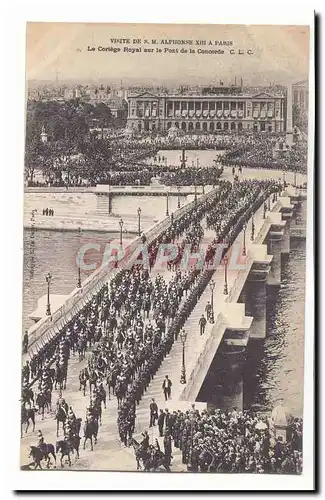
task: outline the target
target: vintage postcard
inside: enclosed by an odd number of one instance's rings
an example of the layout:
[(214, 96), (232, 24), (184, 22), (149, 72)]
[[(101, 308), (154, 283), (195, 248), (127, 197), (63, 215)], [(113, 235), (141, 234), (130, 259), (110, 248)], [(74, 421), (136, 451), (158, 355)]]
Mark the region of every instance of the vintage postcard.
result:
[(302, 476), (304, 472), (303, 428), (304, 424), (304, 362), (308, 184), (307, 180), (309, 107), (312, 88), (309, 81), (310, 27), (302, 25), (228, 25), (27, 23), (26, 55), (26, 129), (24, 179), (24, 239), (20, 465), (22, 470), (218, 473)]

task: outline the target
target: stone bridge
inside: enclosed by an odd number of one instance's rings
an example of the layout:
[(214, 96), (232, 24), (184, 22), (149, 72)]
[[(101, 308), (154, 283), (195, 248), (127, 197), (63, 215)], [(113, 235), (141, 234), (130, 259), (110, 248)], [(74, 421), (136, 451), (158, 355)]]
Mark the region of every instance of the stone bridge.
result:
[[(281, 283), (281, 255), (290, 253), (290, 235), (291, 221), (303, 195), (292, 188), (288, 189), (275, 200), (272, 195), (268, 201), (268, 211), (265, 215), (263, 205), (253, 214), (247, 224), (244, 237), (243, 231), (239, 234), (228, 254), (230, 256), (227, 277), (228, 293), (224, 294), (225, 269), (223, 264), (219, 265), (212, 277), (216, 285), (212, 293), (208, 285), (187, 321), (185, 328), (188, 332), (186, 350), (186, 360), (187, 380), (186, 384), (180, 384), (181, 356), (182, 347), (179, 340), (175, 342), (169, 355), (165, 359), (140, 404), (140, 408), (151, 397), (157, 397), (157, 385), (161, 385), (164, 376), (167, 372), (173, 381), (173, 403), (201, 401), (210, 405), (243, 407), (243, 397), (241, 371), (245, 349), (250, 338), (263, 339), (266, 335), (266, 312), (267, 286), (278, 287)], [(52, 312), (52, 316), (45, 316), (29, 329), (29, 348), (24, 360), (29, 358), (58, 333), (61, 329), (92, 297), (106, 282), (114, 277), (127, 263), (122, 261), (119, 270), (108, 269), (105, 264), (82, 283), (82, 287), (74, 289), (62, 305)], [(226, 367), (224, 371), (227, 377), (228, 397), (220, 401), (217, 394), (212, 394), (210, 400), (202, 401), (202, 392), (211, 366), (218, 362)], [(208, 323), (205, 334), (200, 337), (198, 331), (198, 322), (209, 299), (214, 305), (214, 324)], [(161, 234), (171, 223), (170, 217), (166, 217), (145, 233), (148, 244)], [(191, 201), (173, 214), (175, 219), (191, 209), (196, 201)], [(131, 253), (141, 241), (138, 236), (130, 244)], [(200, 200), (211, 195), (215, 190), (200, 196)], [(243, 244), (246, 249), (246, 255), (242, 256)], [(231, 253), (236, 254), (236, 262)]]

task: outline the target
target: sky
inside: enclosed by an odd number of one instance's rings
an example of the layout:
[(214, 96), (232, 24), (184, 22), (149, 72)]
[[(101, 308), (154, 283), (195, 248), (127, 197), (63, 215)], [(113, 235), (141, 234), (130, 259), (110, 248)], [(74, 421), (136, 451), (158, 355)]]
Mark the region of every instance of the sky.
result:
[[(221, 79), (229, 83), (234, 81), (234, 77), (242, 77), (245, 85), (258, 85), (273, 82), (282, 84), (291, 83), (307, 78), (309, 62), (309, 28), (305, 26), (201, 25), (151, 24), (28, 23), (26, 31), (26, 80), (55, 80), (57, 74), (60, 81), (69, 80), (121, 80), (132, 83), (139, 82), (158, 83), (171, 82), (195, 84), (217, 83)], [(191, 40), (193, 45), (162, 44), (163, 40)], [(224, 54), (200, 54), (197, 50), (224, 50)], [(101, 48), (121, 49), (118, 53), (97, 49)], [(124, 52), (124, 46), (128, 49), (141, 49), (141, 52)], [(130, 39), (125, 43), (113, 42), (112, 38), (119, 39)], [(231, 42), (233, 45), (219, 45), (222, 41)], [(195, 41), (205, 41), (207, 45), (198, 45)], [(178, 53), (171, 52), (170, 49), (178, 49)], [(189, 52), (179, 53), (182, 48)], [(154, 52), (144, 52), (151, 48)], [(190, 48), (196, 52), (189, 54)], [(133, 42), (140, 39), (140, 43)]]

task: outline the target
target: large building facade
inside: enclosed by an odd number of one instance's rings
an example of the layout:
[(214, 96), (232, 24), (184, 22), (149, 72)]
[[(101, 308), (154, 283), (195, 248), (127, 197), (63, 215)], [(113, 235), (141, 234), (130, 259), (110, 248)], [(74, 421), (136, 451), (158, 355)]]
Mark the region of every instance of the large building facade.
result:
[(307, 111), (308, 109), (308, 84), (307, 80), (302, 80), (292, 85), (293, 100), (293, 104), (298, 106), (301, 111)]
[(286, 98), (285, 93), (278, 92), (273, 95), (267, 92), (251, 93), (240, 88), (229, 91), (225, 89), (210, 89), (201, 93), (175, 94), (157, 94), (146, 91), (138, 94), (129, 94), (128, 99), (128, 127), (137, 131), (167, 131), (172, 127), (176, 127), (187, 133), (249, 130), (259, 132), (282, 132), (286, 130)]

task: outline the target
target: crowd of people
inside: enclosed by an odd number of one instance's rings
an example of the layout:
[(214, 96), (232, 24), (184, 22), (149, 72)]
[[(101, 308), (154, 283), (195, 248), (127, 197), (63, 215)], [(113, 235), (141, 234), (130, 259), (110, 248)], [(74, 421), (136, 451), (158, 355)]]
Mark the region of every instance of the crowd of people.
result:
[(262, 168), (292, 171), (303, 173), (307, 173), (307, 143), (303, 141), (295, 142), (292, 147), (288, 147), (285, 141), (285, 135), (277, 134), (279, 135), (248, 135), (243, 138), (239, 136), (234, 139), (234, 144), (227, 150), (225, 154), (219, 157), (220, 163), (225, 166), (243, 166), (253, 168)]
[(162, 174), (160, 178), (160, 183), (169, 186), (194, 186), (192, 185), (203, 186), (207, 185), (210, 186), (215, 186), (223, 171), (223, 169), (215, 166), (209, 167), (202, 167), (198, 169), (194, 167), (188, 167), (184, 169), (178, 169)]
[[(216, 154), (216, 161), (222, 166), (245, 166), (253, 168), (262, 168), (288, 170), (303, 173), (307, 172), (307, 142), (296, 140), (291, 148), (287, 147), (285, 140), (285, 134), (279, 133), (265, 134), (246, 131), (240, 134), (190, 134), (172, 138), (167, 135), (129, 137), (121, 135), (97, 141), (91, 149), (78, 154), (65, 155), (52, 160), (52, 168), (48, 159), (43, 173), (44, 183), (48, 186), (63, 186), (68, 187), (93, 186), (99, 183), (109, 183), (113, 185), (130, 185), (134, 184), (149, 185), (153, 176), (160, 176), (163, 172), (163, 181), (168, 185), (181, 183), (188, 185), (194, 181), (194, 169), (189, 167), (176, 173), (175, 166), (169, 165), (163, 153), (164, 150), (205, 150), (221, 151), (225, 154)], [(200, 183), (210, 184), (217, 169), (211, 165), (212, 169), (204, 168), (197, 172)], [(39, 186), (43, 183), (39, 178), (34, 180), (29, 177), (28, 186)]]
[[(189, 471), (196, 472), (243, 473), (261, 473), (302, 474), (302, 445), (303, 423), (302, 419), (297, 417), (291, 419), (288, 425), (286, 440), (282, 435), (277, 436), (274, 430), (274, 423), (264, 415), (260, 415), (249, 410), (239, 411), (235, 408), (229, 411), (224, 411), (219, 409), (198, 411), (193, 404), (192, 410), (169, 412), (168, 408), (160, 410), (156, 404), (157, 422), (160, 436), (164, 436), (164, 451), (166, 460), (170, 463), (174, 449), (180, 449), (183, 463)], [(148, 449), (153, 461), (157, 460), (161, 451), (158, 441), (150, 445), (145, 432), (141, 444), (143, 450)]]

